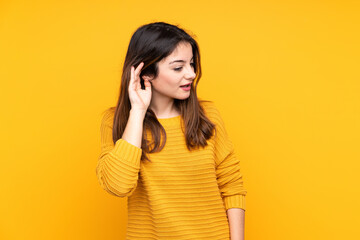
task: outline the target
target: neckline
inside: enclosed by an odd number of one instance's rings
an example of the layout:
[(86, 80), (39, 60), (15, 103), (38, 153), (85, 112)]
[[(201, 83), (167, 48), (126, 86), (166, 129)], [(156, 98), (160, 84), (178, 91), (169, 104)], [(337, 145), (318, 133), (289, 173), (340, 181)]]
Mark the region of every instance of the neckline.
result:
[(178, 115), (178, 116), (167, 118), (156, 118), (159, 120), (164, 120), (176, 118), (180, 117), (182, 115)]
[(179, 120), (181, 119), (181, 115), (178, 115), (178, 116), (167, 118), (158, 118), (158, 120), (161, 124), (161, 125), (165, 126), (164, 125), (170, 126), (168, 125), (174, 125), (179, 123), (180, 122)]

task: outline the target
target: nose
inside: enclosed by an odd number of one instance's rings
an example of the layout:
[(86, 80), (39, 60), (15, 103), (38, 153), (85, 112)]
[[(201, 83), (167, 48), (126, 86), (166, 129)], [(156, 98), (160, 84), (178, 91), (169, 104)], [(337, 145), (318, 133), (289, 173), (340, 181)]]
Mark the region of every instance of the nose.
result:
[(190, 67), (187, 72), (185, 77), (188, 79), (189, 79), (193, 80), (196, 76), (196, 73), (195, 73), (193, 68), (191, 67)]

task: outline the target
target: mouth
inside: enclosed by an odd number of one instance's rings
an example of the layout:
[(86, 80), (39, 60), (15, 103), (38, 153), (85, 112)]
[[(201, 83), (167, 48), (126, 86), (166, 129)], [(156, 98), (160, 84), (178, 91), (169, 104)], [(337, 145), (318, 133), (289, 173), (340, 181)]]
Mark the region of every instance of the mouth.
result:
[(184, 85), (179, 86), (182, 87), (190, 87), (191, 83)]

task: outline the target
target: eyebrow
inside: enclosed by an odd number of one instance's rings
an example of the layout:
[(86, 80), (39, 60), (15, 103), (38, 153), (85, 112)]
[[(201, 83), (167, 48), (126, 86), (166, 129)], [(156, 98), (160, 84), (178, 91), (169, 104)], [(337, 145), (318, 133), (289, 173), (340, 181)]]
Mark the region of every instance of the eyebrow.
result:
[[(187, 61), (184, 60), (175, 60), (171, 62), (170, 61), (169, 65), (176, 62), (180, 62), (183, 63)], [(190, 59), (193, 60), (193, 58)]]

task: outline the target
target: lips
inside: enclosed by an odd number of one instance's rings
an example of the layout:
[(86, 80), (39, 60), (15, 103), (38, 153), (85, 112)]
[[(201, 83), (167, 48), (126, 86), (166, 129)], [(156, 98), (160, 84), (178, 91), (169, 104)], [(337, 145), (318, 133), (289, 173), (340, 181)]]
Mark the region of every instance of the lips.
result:
[(191, 85), (191, 83), (188, 84), (179, 86), (182, 87), (187, 87)]

